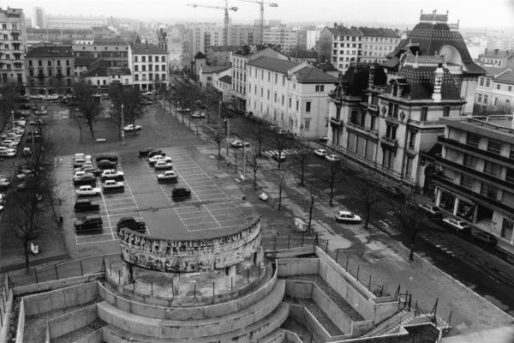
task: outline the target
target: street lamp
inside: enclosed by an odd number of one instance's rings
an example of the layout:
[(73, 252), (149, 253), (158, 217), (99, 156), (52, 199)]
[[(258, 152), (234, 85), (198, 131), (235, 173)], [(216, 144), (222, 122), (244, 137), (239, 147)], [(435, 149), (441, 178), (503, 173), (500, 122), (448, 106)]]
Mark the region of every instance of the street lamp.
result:
[(228, 166), (229, 160), (229, 117), (227, 116), (225, 117), (226, 125), (226, 146), (227, 164)]
[(222, 101), (219, 101), (218, 112), (218, 117), (221, 118), (221, 109)]
[(124, 104), (122, 104), (121, 107), (121, 134), (122, 144), (124, 145), (125, 143), (124, 138), (125, 140), (124, 125)]

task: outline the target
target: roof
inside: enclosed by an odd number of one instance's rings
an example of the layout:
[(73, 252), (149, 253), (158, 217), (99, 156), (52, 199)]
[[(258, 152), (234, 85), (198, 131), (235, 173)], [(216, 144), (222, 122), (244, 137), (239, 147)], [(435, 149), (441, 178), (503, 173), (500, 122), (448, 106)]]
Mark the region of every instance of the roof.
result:
[(29, 27), (31, 28), (26, 28), (27, 35), (28, 34), (63, 34), (65, 35), (70, 34), (92, 34), (92, 30), (90, 29), (47, 29), (35, 28)]
[(394, 30), (389, 28), (377, 28), (359, 27), (358, 29), (362, 32), (364, 36), (371, 37), (376, 37), (395, 38), (399, 38), (399, 34)]
[[(365, 63), (351, 63), (349, 67), (341, 78), (340, 87), (344, 91), (344, 95), (357, 96), (363, 96), (367, 90), (369, 85), (369, 78), (370, 68), (374, 66), (373, 75), (373, 85), (378, 86), (385, 85), (387, 78), (383, 68), (377, 68), (377, 65), (372, 65)], [(338, 94), (341, 91), (337, 90)]]
[(130, 75), (131, 73), (129, 69), (117, 69), (113, 70), (113, 69), (108, 67), (104, 64), (103, 63), (102, 65), (90, 70), (83, 75), (85, 77), (106, 77), (112, 75)]
[(298, 82), (303, 83), (337, 83), (338, 79), (312, 66), (308, 65), (298, 70), (294, 73), (296, 77)]
[(198, 59), (206, 59), (206, 55), (204, 53), (200, 52), (199, 52), (195, 54), (194, 58), (195, 60)]
[(84, 66), (88, 67), (92, 64), (97, 61), (97, 59), (86, 57), (75, 57), (75, 61), (74, 65), (77, 67)]
[(158, 46), (153, 44), (135, 44), (131, 46), (132, 52), (132, 54), (137, 55), (147, 55), (168, 54), (165, 50)]
[(329, 62), (315, 62), (314, 61), (313, 66), (325, 72), (336, 72), (340, 71), (338, 69), (334, 67), (334, 65)]
[(232, 84), (232, 77), (229, 75), (225, 75), (218, 79), (221, 82), (228, 84)]
[(514, 84), (514, 71), (510, 70), (494, 78), (494, 81), (500, 83)]
[(233, 51), (233, 55), (244, 56), (250, 56), (258, 52), (267, 48), (269, 48), (273, 50), (277, 50), (277, 46), (273, 45), (265, 44), (263, 45), (244, 45), (238, 50), (234, 52)]
[(279, 72), (285, 74), (293, 67), (294, 67), (300, 64), (298, 63), (287, 60), (283, 60), (269, 57), (265, 56), (262, 56), (250, 62), (249, 61), (248, 65), (272, 71)]
[(506, 58), (512, 56), (514, 56), (514, 50), (501, 50), (497, 49), (491, 50), (486, 49), (485, 52), (479, 55), (479, 58), (485, 57), (486, 58)]
[(214, 66), (204, 65), (206, 66), (202, 66), (202, 74), (217, 73), (227, 70), (231, 68), (231, 65), (225, 66)]
[(347, 36), (362, 36), (363, 34), (358, 28), (354, 27), (349, 27), (349, 28), (342, 25), (338, 25), (327, 29), (334, 35)]
[(48, 44), (44, 45), (35, 46), (29, 49), (26, 56), (27, 58), (36, 57), (73, 57), (72, 47), (68, 45), (64, 46), (65, 45), (52, 45)]
[(484, 76), (491, 77), (495, 77), (495, 76), (503, 73), (510, 70), (509, 68), (499, 68), (495, 67), (481, 66), (486, 72), (486, 75)]

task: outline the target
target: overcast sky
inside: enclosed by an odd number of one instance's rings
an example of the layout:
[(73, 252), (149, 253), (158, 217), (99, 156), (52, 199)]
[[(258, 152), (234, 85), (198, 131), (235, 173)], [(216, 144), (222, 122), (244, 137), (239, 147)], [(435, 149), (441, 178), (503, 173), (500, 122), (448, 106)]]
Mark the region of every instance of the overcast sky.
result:
[[(265, 12), (265, 19), (280, 19), (284, 22), (294, 22), (309, 21), (350, 23), (355, 22), (371, 22), (411, 26), (418, 22), (420, 10), (428, 13), (435, 9), (444, 14), (448, 9), (451, 23), (460, 20), (461, 27), (483, 27), (512, 29), (514, 25), (514, 0), (272, 0), (278, 2), (279, 8), (266, 7)], [(43, 7), (47, 13), (54, 14), (99, 15), (137, 18), (141, 19), (158, 18), (205, 20), (222, 22), (223, 12), (215, 9), (195, 8), (185, 6), (189, 3), (224, 6), (224, 0), (12, 0), (1, 2), (2, 7), (23, 8), (28, 17), (32, 17), (32, 9), (37, 6)], [(239, 11), (230, 13), (234, 23), (251, 21), (259, 16), (259, 5), (236, 0), (229, 0), (229, 6), (237, 6)]]

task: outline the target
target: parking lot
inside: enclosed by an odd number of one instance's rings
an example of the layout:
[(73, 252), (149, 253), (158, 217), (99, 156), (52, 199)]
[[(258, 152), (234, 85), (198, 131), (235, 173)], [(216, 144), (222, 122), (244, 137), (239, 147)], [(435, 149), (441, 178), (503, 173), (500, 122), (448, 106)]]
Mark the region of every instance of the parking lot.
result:
[[(72, 180), (73, 168), (73, 156), (64, 156), (56, 160), (56, 175), (59, 185), (59, 197), (61, 201), (61, 212), (64, 217), (64, 229), (69, 242), (85, 247), (105, 243), (111, 243), (117, 240), (116, 224), (121, 217), (130, 216), (143, 219), (146, 224), (148, 235), (171, 239), (206, 238), (236, 231), (253, 216), (253, 209), (249, 206), (239, 206), (240, 198), (238, 191), (234, 192), (234, 185), (219, 184), (205, 167), (205, 163), (199, 164), (192, 156), (188, 148), (165, 148), (161, 149), (173, 160), (173, 168), (179, 177), (177, 183), (161, 184), (157, 182), (157, 171), (150, 167), (145, 159), (137, 159), (137, 152), (124, 153), (119, 156), (118, 170), (125, 172), (125, 187), (123, 191), (91, 197), (92, 200), (99, 203), (101, 211), (93, 213), (74, 213), (73, 206), (77, 198)], [(103, 223), (103, 233), (83, 234), (76, 235), (73, 225), (75, 218), (90, 214), (101, 215)], [(190, 198), (177, 202), (171, 198), (171, 190), (178, 185), (191, 189), (192, 193)], [(97, 180), (97, 187), (102, 185)]]

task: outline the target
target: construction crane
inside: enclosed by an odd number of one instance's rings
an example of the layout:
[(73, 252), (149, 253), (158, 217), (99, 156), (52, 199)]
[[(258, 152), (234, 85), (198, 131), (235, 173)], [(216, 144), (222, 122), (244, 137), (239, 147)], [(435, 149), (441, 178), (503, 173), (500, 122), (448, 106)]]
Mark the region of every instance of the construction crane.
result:
[(273, 2), (268, 2), (261, 0), (237, 0), (239, 1), (252, 3), (256, 3), (260, 5), (260, 37), (261, 39), (260, 43), (263, 44), (264, 42), (264, 5), (268, 5), (271, 7), (278, 7), (278, 4)]
[(236, 12), (239, 9), (236, 7), (230, 7), (228, 6), (228, 2), (229, 1), (225, 0), (225, 6), (223, 7), (220, 6), (204, 5), (194, 3), (192, 4), (187, 4), (187, 5), (195, 8), (202, 7), (200, 8), (205, 8), (220, 9), (225, 11), (224, 18), (224, 32), (223, 43), (225, 47), (228, 46), (229, 28), (229, 13), (228, 15), (229, 10)]

